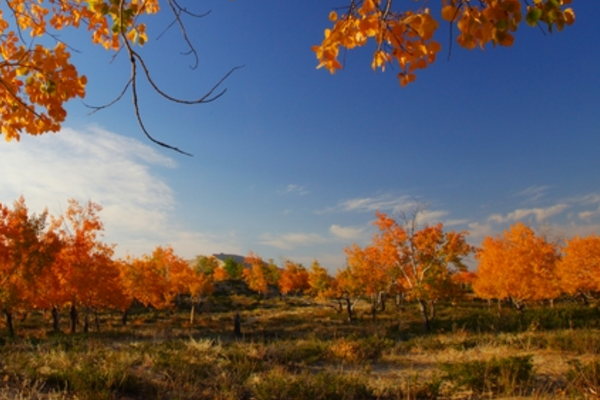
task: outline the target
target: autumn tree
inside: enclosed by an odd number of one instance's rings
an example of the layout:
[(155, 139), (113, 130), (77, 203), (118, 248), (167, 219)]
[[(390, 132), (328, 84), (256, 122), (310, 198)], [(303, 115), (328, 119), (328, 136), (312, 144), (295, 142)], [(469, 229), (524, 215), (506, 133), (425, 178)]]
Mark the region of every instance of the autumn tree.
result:
[(198, 255), (191, 263), (192, 269), (199, 271), (206, 275), (213, 275), (214, 271), (220, 266), (219, 260), (214, 256), (210, 256)]
[(302, 293), (310, 288), (308, 280), (309, 278), (309, 274), (305, 267), (302, 264), (296, 263), (290, 260), (286, 260), (278, 281), (278, 286), (282, 294), (298, 294)]
[(391, 287), (398, 284), (408, 297), (417, 301), (422, 315), (424, 329), (429, 331), (429, 326), (431, 301), (437, 300), (453, 273), (467, 269), (462, 260), (474, 250), (465, 240), (466, 232), (445, 231), (442, 224), (420, 226), (418, 220), (423, 210), (417, 206), (410, 214), (402, 214), (402, 224), (383, 213), (377, 213), (377, 219), (374, 223), (379, 229), (379, 233), (374, 235), (371, 244), (364, 249), (354, 246), (347, 250), (350, 270), (354, 269), (367, 272), (355, 274), (358, 284), (363, 285), (366, 294), (382, 289), (385, 282)]
[(10, 335), (14, 335), (13, 314), (14, 310), (28, 311), (34, 307), (42, 290), (40, 276), (50, 268), (57, 254), (60, 250), (61, 243), (57, 233), (55, 224), (48, 223), (48, 215), (47, 210), (38, 215), (30, 213), (22, 196), (13, 203), (12, 210), (0, 203), (0, 308), (4, 314)]
[(208, 273), (206, 266), (197, 265), (180, 272), (182, 273), (178, 278), (183, 281), (187, 294), (189, 294), (191, 303), (190, 316), (190, 324), (194, 324), (197, 309), (205, 298), (213, 293), (215, 289), (214, 285), (215, 271), (222, 270), (218, 265), (217, 259), (213, 257), (208, 258), (209, 262), (214, 262), (209, 269), (211, 273)]
[(248, 264), (250, 268), (245, 268), (243, 272), (243, 279), (251, 290), (257, 292), (266, 297), (269, 291), (268, 286), (267, 278), (265, 274), (265, 263), (260, 256), (250, 252), (248, 256), (244, 259), (244, 263)]
[(514, 35), (523, 20), (532, 27), (543, 26), (550, 32), (562, 30), (566, 25), (571, 25), (576, 18), (572, 9), (567, 7), (571, 0), (487, 0), (475, 2), (464, 0), (435, 0), (436, 5), (426, 1), (415, 0), (416, 9), (405, 9), (406, 2), (390, 0), (351, 0), (349, 6), (330, 12), (329, 19), (334, 26), (325, 30), (324, 38), (321, 44), (312, 47), (319, 62), (318, 68), (324, 67), (332, 73), (342, 68), (339, 58), (342, 49), (352, 49), (373, 43), (374, 49), (371, 67), (375, 70), (385, 70), (386, 66), (396, 64), (400, 71), (397, 75), (400, 85), (404, 86), (414, 81), (418, 70), (426, 68), (435, 61), (442, 48), (441, 44), (433, 38), (439, 27), (439, 19), (449, 22), (452, 29), (456, 28), (459, 32), (455, 39), (458, 45), (466, 49), (483, 48), (488, 44), (504, 46), (511, 46), (514, 41)]
[(99, 204), (89, 201), (83, 205), (71, 198), (67, 211), (64, 216), (64, 223), (60, 231), (63, 245), (53, 266), (53, 273), (59, 277), (60, 285), (57, 291), (49, 294), (56, 307), (70, 306), (71, 332), (75, 333), (81, 307), (84, 311), (84, 331), (88, 330), (89, 323), (88, 318), (90, 312), (96, 312), (101, 309), (108, 308), (120, 309), (127, 298), (122, 291), (119, 268), (112, 259), (115, 246), (106, 244), (102, 240), (103, 224), (98, 214), (103, 209)]
[(244, 269), (244, 265), (245, 264), (236, 262), (232, 257), (228, 257), (224, 262), (223, 268), (227, 273), (231, 279), (241, 279), (243, 274)]
[[(200, 104), (210, 102), (221, 96), (225, 91), (219, 89), (224, 80), (237, 68), (232, 69), (197, 99), (178, 99), (165, 92), (151, 77), (149, 68), (136, 48), (145, 44), (148, 40), (145, 18), (158, 13), (172, 12), (173, 24), (181, 29), (182, 38), (189, 51), (185, 53), (194, 57), (193, 68), (198, 64), (198, 55), (185, 30), (184, 17), (200, 18), (205, 15), (195, 13), (175, 0), (91, 0), (8, 0), (0, 13), (0, 54), (2, 58), (0, 65), (0, 131), (7, 140), (19, 139), (21, 133), (36, 135), (59, 130), (66, 117), (65, 102), (75, 98), (85, 98), (87, 77), (80, 73), (71, 59), (71, 49), (68, 44), (59, 39), (60, 32), (68, 28), (80, 29), (84, 27), (89, 32), (91, 42), (117, 54), (124, 53), (131, 64), (131, 73), (121, 93), (116, 93), (114, 100), (105, 105), (91, 108), (97, 111), (117, 103), (129, 90), (135, 109), (135, 115), (144, 134), (156, 144), (187, 154), (180, 150), (154, 138), (144, 126), (138, 102), (138, 84), (143, 78), (157, 94), (170, 101), (182, 104)], [(160, 5), (166, 5), (163, 12)]]
[(533, 230), (522, 223), (518, 222), (505, 231), (502, 236), (486, 237), (476, 255), (478, 262), (477, 277), (473, 283), (473, 288), (476, 295), (482, 298), (495, 299), (502, 299), (509, 298), (517, 308), (521, 309), (526, 301), (549, 299), (553, 299), (560, 295), (560, 290), (555, 271), (555, 267), (558, 255), (556, 245), (537, 235)]
[(328, 291), (331, 289), (333, 279), (325, 268), (321, 266), (317, 260), (314, 260), (308, 272), (308, 283), (309, 287), (307, 291), (308, 294), (318, 300), (326, 299)]
[(595, 298), (600, 291), (600, 237), (596, 235), (592, 235), (585, 237), (581, 237), (577, 236), (566, 242), (562, 249), (563, 256), (558, 262), (556, 266), (556, 273), (560, 283), (560, 287), (562, 291), (570, 295), (581, 295), (585, 302), (591, 298)]

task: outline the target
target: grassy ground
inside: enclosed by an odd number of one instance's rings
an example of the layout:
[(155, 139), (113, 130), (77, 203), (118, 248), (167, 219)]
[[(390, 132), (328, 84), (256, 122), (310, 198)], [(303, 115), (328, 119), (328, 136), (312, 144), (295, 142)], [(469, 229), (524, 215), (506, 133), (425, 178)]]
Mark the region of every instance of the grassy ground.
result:
[[(121, 327), (118, 315), (101, 315), (101, 332), (70, 334), (50, 332), (49, 315), (31, 314), (26, 321), (17, 323), (18, 337), (0, 336), (0, 399), (359, 399), (488, 399), (531, 398), (536, 399), (597, 398), (600, 390), (600, 314), (599, 309), (572, 304), (560, 304), (554, 309), (540, 307), (521, 312), (505, 309), (500, 317), (498, 310), (479, 303), (441, 306), (430, 334), (423, 334), (417, 309), (409, 305), (403, 313), (392, 308), (372, 319), (368, 316), (366, 303), (359, 311), (359, 319), (351, 324), (333, 309), (301, 299), (271, 299), (259, 301), (251, 296), (233, 295), (214, 299), (205, 308), (196, 323), (191, 327), (185, 310), (175, 312), (138, 310), (131, 315), (129, 326)], [(237, 339), (233, 334), (234, 312), (241, 312), (243, 337)], [(63, 329), (67, 329), (66, 314)]]

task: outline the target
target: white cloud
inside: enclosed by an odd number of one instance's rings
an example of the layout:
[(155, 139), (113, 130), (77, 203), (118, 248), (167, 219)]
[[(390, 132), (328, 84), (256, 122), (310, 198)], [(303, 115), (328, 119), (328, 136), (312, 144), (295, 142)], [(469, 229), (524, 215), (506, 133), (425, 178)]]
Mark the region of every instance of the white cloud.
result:
[(390, 211), (394, 213), (400, 212), (415, 203), (413, 198), (409, 196), (404, 196), (396, 197), (386, 194), (374, 197), (358, 198), (342, 201), (335, 206), (317, 212), (317, 214), (321, 214), (338, 211), (347, 212), (368, 212), (373, 213), (376, 211)]
[(100, 216), (105, 226), (105, 242), (117, 244), (117, 256), (122, 256), (128, 252), (133, 255), (151, 252), (156, 245), (171, 244), (181, 256), (190, 257), (204, 249), (218, 251), (239, 250), (234, 235), (226, 235), (221, 238), (190, 231), (177, 225), (172, 215), (176, 204), (173, 191), (164, 179), (156, 171), (162, 168), (175, 168), (176, 164), (171, 158), (163, 156), (153, 148), (136, 140), (125, 137), (95, 127), (82, 131), (65, 128), (57, 135), (49, 134), (35, 138), (23, 137), (19, 143), (0, 143), (0, 202), (11, 204), (18, 196), (23, 195), (31, 211), (38, 212), (47, 207), (51, 214), (60, 215), (66, 210), (68, 198), (74, 198), (81, 202), (91, 200), (103, 206)]
[(494, 214), (489, 217), (488, 221), (500, 224), (503, 223), (507, 223), (521, 221), (531, 216), (534, 216), (537, 222), (541, 222), (549, 218), (557, 215), (561, 213), (569, 207), (567, 204), (558, 204), (544, 208), (540, 208), (518, 209), (505, 215), (498, 214)]
[(290, 250), (300, 246), (304, 246), (322, 243), (324, 243), (328, 240), (320, 235), (312, 233), (290, 233), (282, 235), (278, 235), (267, 233), (261, 236), (259, 243), (262, 244), (285, 250)]
[(288, 184), (285, 189), (278, 191), (278, 193), (283, 194), (290, 194), (294, 193), (300, 195), (305, 195), (309, 193), (311, 193), (303, 186), (302, 186), (294, 184)]
[(527, 201), (533, 202), (537, 201), (546, 195), (547, 191), (552, 187), (550, 186), (540, 186), (534, 185), (523, 190), (517, 193), (516, 192), (516, 196), (525, 197)]
[(357, 240), (361, 238), (365, 231), (365, 228), (355, 227), (343, 227), (335, 224), (330, 226), (329, 231), (330, 233), (339, 238), (346, 240)]

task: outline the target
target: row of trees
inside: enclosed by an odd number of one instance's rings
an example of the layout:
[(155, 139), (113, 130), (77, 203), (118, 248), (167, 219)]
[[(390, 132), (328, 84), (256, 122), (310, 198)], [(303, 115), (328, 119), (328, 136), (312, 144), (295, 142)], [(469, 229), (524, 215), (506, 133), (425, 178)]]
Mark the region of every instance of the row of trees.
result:
[(15, 312), (26, 313), (37, 308), (51, 312), (54, 330), (59, 330), (59, 312), (64, 309), (69, 309), (71, 331), (75, 332), (83, 310), (83, 325), (86, 332), (89, 328), (89, 315), (105, 309), (122, 310), (125, 324), (128, 310), (135, 301), (159, 309), (171, 307), (176, 296), (189, 295), (192, 303), (191, 318), (193, 323), (196, 305), (214, 290), (213, 277), (205, 273), (199, 265), (195, 268), (167, 247), (157, 247), (151, 255), (144, 255), (137, 258), (113, 259), (114, 246), (102, 242), (103, 225), (98, 215), (102, 207), (91, 201), (84, 205), (70, 199), (67, 211), (60, 217), (49, 216), (47, 210), (38, 215), (30, 213), (22, 196), (11, 208), (0, 203), (0, 309), (4, 315), (9, 332), (14, 335), (13, 316)]
[[(419, 226), (420, 209), (401, 216), (400, 223), (383, 213), (377, 213), (375, 224), (379, 230), (367, 247), (352, 245), (346, 249), (347, 265), (333, 276), (315, 260), (309, 269), (291, 260), (285, 260), (281, 267), (250, 252), (242, 264), (229, 259), (222, 263), (213, 256), (199, 256), (190, 262), (176, 255), (172, 248), (159, 246), (150, 255), (113, 259), (114, 246), (102, 243), (103, 225), (98, 215), (102, 208), (91, 201), (83, 205), (72, 199), (65, 214), (59, 217), (50, 216), (46, 211), (38, 215), (30, 213), (22, 196), (11, 208), (0, 203), (0, 307), (10, 333), (14, 334), (13, 315), (39, 309), (48, 311), (52, 317), (53, 328), (59, 330), (59, 312), (68, 308), (72, 333), (82, 319), (85, 332), (89, 329), (89, 317), (106, 308), (123, 312), (123, 323), (127, 323), (127, 312), (135, 301), (158, 310), (173, 307), (183, 296), (191, 303), (190, 322), (194, 323), (197, 306), (215, 290), (215, 281), (242, 279), (249, 288), (265, 297), (275, 288), (282, 294), (304, 294), (327, 303), (341, 312), (345, 309), (351, 321), (358, 299), (370, 299), (372, 316), (385, 309), (387, 298), (395, 298), (398, 306), (411, 299), (419, 306), (426, 331), (434, 314), (437, 300), (460, 298), (469, 286), (479, 298), (501, 300), (508, 299), (520, 309), (528, 301), (552, 300), (564, 294), (581, 296), (586, 302), (600, 292), (600, 236), (576, 237), (561, 244), (549, 241), (521, 223), (515, 224), (502, 235), (486, 237), (478, 250), (466, 242), (467, 232), (445, 231), (443, 224)], [(469, 272), (463, 259), (473, 254), (478, 262), (477, 271)]]

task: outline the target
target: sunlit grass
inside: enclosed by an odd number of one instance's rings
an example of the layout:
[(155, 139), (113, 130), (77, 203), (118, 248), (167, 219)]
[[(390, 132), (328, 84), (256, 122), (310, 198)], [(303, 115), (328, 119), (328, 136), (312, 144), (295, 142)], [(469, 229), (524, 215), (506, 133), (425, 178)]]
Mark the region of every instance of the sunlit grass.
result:
[[(357, 321), (348, 324), (344, 315), (301, 298), (281, 299), (261, 299), (233, 294), (226, 305), (206, 306), (194, 325), (190, 325), (186, 309), (171, 312), (139, 309), (132, 312), (127, 326), (122, 326), (118, 312), (100, 315), (100, 330), (74, 334), (51, 331), (49, 317), (38, 311), (17, 324), (18, 337), (0, 336), (0, 399), (116, 399), (262, 399), (404, 399), (451, 398), (455, 399), (500, 398), (586, 398), (599, 389), (600, 332), (596, 320), (597, 310), (562, 304), (558, 309), (534, 308), (521, 313), (508, 309), (500, 319), (496, 309), (480, 304), (440, 307), (431, 333), (423, 334), (418, 311), (411, 305), (401, 312), (391, 307), (372, 321), (366, 304), (357, 310)], [(233, 335), (233, 318), (238, 311), (242, 318), (242, 338)], [(65, 316), (63, 331), (68, 328)]]

